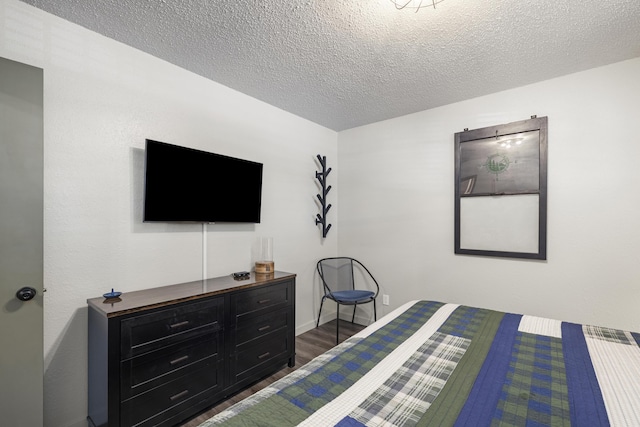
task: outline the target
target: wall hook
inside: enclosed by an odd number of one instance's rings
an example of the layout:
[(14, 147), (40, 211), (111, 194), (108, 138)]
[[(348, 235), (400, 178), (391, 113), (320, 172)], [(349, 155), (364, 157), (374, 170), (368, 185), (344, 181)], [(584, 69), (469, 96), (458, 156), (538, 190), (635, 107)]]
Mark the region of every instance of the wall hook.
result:
[(326, 156), (320, 156), (318, 153), (317, 158), (322, 168), (322, 171), (316, 171), (315, 177), (319, 182), (322, 189), (322, 194), (316, 194), (321, 206), (321, 213), (316, 215), (316, 219), (315, 221), (316, 225), (321, 224), (322, 226), (322, 232), (323, 238), (326, 238), (328, 232), (331, 227), (331, 224), (327, 224), (327, 214), (332, 205), (327, 203), (327, 195), (331, 189), (331, 185), (327, 186), (327, 177), (332, 169), (327, 167)]

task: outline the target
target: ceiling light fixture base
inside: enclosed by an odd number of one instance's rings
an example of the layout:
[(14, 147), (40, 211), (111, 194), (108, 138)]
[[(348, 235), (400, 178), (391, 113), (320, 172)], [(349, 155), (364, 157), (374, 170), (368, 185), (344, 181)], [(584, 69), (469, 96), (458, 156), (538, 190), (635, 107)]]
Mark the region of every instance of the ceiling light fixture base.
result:
[(405, 9), (414, 10), (414, 12), (418, 12), (421, 8), (431, 7), (435, 9), (436, 5), (444, 1), (445, 0), (390, 0), (395, 5), (396, 9), (401, 10)]

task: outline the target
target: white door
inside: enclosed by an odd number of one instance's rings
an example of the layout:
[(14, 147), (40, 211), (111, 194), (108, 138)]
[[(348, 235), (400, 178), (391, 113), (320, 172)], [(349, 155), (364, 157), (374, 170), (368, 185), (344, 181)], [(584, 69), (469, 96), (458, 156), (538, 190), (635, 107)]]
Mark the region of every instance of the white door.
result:
[(34, 427), (43, 425), (43, 147), (43, 70), (31, 66), (0, 58), (0, 425)]

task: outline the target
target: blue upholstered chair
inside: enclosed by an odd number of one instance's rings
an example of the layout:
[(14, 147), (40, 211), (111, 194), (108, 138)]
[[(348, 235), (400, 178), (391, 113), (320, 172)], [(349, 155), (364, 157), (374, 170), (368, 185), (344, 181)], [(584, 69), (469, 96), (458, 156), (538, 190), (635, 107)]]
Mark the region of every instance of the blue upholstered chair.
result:
[[(325, 299), (331, 299), (337, 303), (336, 336), (336, 344), (339, 340), (339, 311), (340, 305), (353, 305), (352, 323), (354, 322), (356, 309), (357, 305), (360, 305), (373, 302), (374, 316), (374, 320), (377, 320), (376, 307), (375, 300), (379, 292), (379, 286), (376, 280), (367, 268), (361, 263), (354, 258), (346, 257), (334, 257), (322, 259), (317, 263), (317, 270), (323, 283), (324, 295), (322, 298), (316, 327), (319, 326), (320, 318), (322, 309)], [(366, 283), (370, 284), (368, 288), (362, 285)]]

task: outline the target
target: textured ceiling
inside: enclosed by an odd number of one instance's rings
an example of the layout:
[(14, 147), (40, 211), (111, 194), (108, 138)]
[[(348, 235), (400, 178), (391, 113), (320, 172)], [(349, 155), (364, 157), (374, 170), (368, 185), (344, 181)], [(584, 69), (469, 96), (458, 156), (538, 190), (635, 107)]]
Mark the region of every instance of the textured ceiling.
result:
[(570, 0), (550, 1), (528, 0), (445, 0), (434, 8), (426, 8), (419, 11), (399, 10), (388, 0), (34, 0), (21, 0), (27, 3), (317, 123), (338, 131), (619, 61), (640, 56), (640, 0)]

